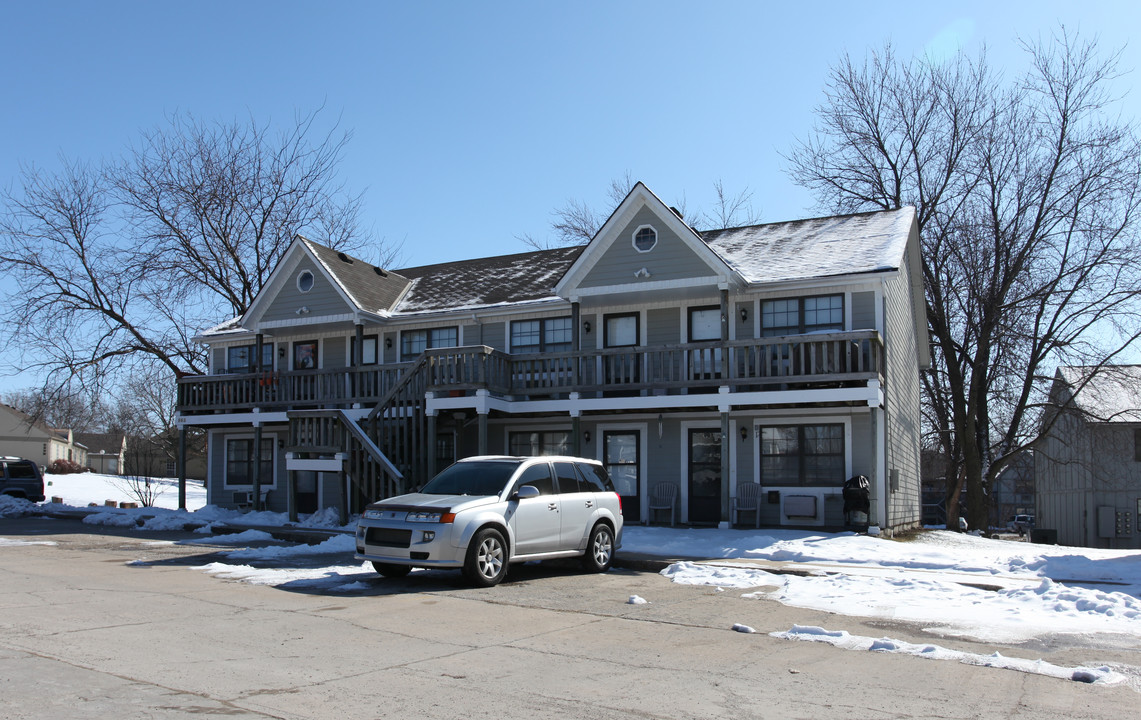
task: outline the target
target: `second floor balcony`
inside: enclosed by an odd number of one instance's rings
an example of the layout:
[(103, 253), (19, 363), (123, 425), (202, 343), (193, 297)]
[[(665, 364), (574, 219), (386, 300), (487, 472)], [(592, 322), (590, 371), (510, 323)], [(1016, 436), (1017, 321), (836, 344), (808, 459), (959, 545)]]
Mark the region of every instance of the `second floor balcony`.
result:
[(832, 387), (883, 379), (883, 341), (877, 331), (856, 331), (658, 346), (641, 346), (535, 354), (512, 354), (484, 346), (430, 349), (414, 362), (347, 368), (190, 376), (178, 380), (178, 412), (184, 415), (223, 412), (240, 412), (255, 408), (274, 410), (359, 406), (372, 407), (381, 402), (406, 372), (422, 372), (426, 392), (460, 395), (482, 390), (504, 398), (523, 400), (578, 393), (581, 397), (596, 397), (611, 393), (636, 394), (675, 394), (728, 387), (730, 392)]

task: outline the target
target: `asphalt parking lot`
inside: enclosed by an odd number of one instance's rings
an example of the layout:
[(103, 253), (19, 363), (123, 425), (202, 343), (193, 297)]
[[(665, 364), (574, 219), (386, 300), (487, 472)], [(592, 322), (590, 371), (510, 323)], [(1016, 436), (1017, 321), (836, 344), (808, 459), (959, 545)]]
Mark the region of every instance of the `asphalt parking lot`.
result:
[[(395, 582), (370, 575), (347, 591), (331, 592), (300, 583), (266, 586), (214, 577), (199, 568), (224, 559), (229, 547), (175, 544), (194, 535), (93, 528), (74, 520), (0, 519), (0, 665), (6, 718), (169, 718), (202, 715), (259, 718), (567, 718), (913, 718), (1119, 718), (1138, 702), (1138, 692), (1129, 686), (1094, 686), (1016, 672), (906, 656), (851, 651), (770, 637), (799, 623), (918, 642), (936, 641), (917, 628), (798, 609), (711, 588), (676, 585), (656, 573), (621, 568), (602, 575), (581, 574), (572, 562), (515, 567), (504, 584), (484, 591), (463, 586), (458, 572), (417, 573)], [(940, 637), (939, 645), (985, 654), (994, 651), (1074, 665), (1095, 659), (1141, 664), (1135, 652), (1071, 645), (997, 648)], [(304, 565), (345, 562), (346, 558), (309, 558)], [(756, 633), (733, 632), (734, 624), (751, 626)], [(634, 594), (648, 603), (628, 604)]]

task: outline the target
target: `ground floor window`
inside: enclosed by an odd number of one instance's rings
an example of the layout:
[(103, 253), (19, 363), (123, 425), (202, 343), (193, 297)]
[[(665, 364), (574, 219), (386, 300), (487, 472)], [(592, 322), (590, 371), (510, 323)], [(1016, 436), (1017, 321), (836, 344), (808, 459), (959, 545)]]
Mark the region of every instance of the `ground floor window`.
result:
[(571, 435), (569, 431), (531, 431), (529, 432), (515, 432), (509, 433), (509, 454), (519, 456), (571, 455)]
[[(254, 450), (254, 438), (229, 438), (226, 442), (226, 462), (225, 485), (230, 486), (249, 486), (253, 484)], [(261, 442), (260, 475), (260, 485), (274, 485), (274, 438), (263, 438)]]
[(843, 424), (827, 424), (823, 425), (798, 425), (766, 426), (760, 427), (761, 483), (767, 485), (814, 486), (838, 486), (843, 483), (845, 464), (844, 429)]

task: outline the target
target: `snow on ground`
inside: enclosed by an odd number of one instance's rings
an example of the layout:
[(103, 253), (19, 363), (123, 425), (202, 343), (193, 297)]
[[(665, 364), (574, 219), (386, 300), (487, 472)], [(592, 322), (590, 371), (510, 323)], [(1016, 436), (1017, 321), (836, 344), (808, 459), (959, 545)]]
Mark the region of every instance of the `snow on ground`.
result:
[[(1087, 635), (1133, 647), (1141, 646), (1141, 552), (1048, 546), (941, 531), (922, 533), (907, 542), (858, 534), (783, 530), (725, 530), (627, 526), (620, 551), (677, 560), (660, 573), (674, 582), (737, 592), (743, 597), (772, 599), (787, 605), (847, 615), (917, 623), (934, 634), (1013, 644), (1060, 634)], [(336, 593), (362, 593), (381, 581), (368, 564), (353, 562), (352, 524), (339, 528), (336, 510), (330, 508), (303, 519), (302, 526), (343, 531), (316, 545), (277, 542), (265, 531), (254, 530), (181, 542), (233, 545), (225, 560), (197, 568), (216, 577), (262, 585), (301, 587)], [(1098, 667), (1061, 668), (1043, 662), (957, 652), (935, 645), (917, 645), (887, 638), (874, 639), (812, 626), (797, 626), (773, 636), (791, 640), (826, 642), (848, 650), (903, 653), (1098, 683), (1128, 682), (1141, 689), (1141, 669)], [(89, 523), (159, 530), (198, 525), (204, 536), (225, 523), (271, 527), (287, 525), (285, 514), (241, 512), (205, 505), (205, 493), (198, 484), (187, 484), (187, 511), (177, 510), (177, 482), (159, 479), (164, 486), (156, 507), (127, 510), (102, 506), (84, 520)], [(0, 518), (132, 499), (120, 478), (86, 473), (50, 477), (46, 495), (63, 497), (64, 504), (39, 504), (0, 496)], [(634, 605), (651, 605), (653, 597), (627, 596), (616, 600)], [(17, 547), (27, 541), (0, 538), (0, 548)], [(782, 570), (795, 563), (796, 575)]]

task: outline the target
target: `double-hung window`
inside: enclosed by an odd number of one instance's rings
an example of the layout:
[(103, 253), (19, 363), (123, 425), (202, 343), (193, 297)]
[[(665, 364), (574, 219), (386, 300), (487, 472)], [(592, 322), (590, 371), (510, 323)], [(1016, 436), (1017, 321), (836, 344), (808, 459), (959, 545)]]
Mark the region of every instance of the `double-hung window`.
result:
[(570, 317), (558, 317), (515, 321), (511, 322), (510, 341), (511, 352), (517, 354), (548, 352), (563, 352), (572, 350), (572, 323)]
[(404, 361), (413, 360), (427, 349), (453, 347), (458, 346), (458, 327), (446, 327), (418, 330), (406, 330), (401, 333), (401, 356)]
[(844, 329), (844, 295), (832, 295), (762, 301), (762, 336), (768, 337), (830, 331), (839, 331)]
[[(225, 486), (248, 486), (253, 484), (254, 452), (254, 438), (228, 438), (226, 442), (226, 463)], [(264, 486), (274, 485), (274, 446), (275, 442), (273, 438), (262, 438), (261, 442), (259, 483)]]
[(838, 487), (844, 480), (845, 461), (844, 428), (843, 424), (825, 424), (821, 425), (799, 425), (765, 426), (760, 428), (761, 483), (770, 486), (825, 486)]

